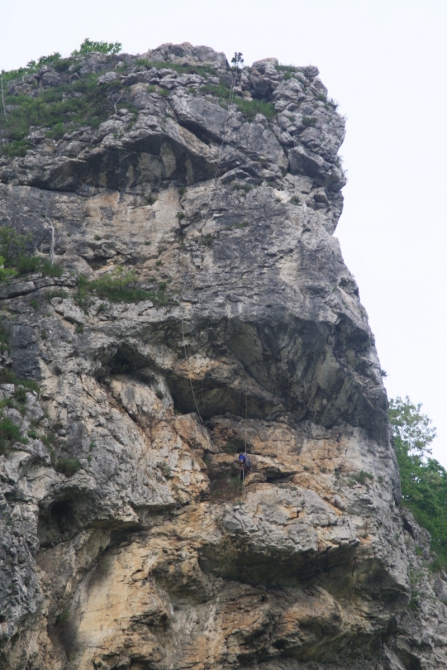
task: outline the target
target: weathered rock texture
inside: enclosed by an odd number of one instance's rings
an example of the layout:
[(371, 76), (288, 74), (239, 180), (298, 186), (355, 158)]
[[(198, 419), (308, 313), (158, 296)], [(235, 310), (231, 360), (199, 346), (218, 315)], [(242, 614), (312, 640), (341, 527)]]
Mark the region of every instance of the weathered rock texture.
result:
[[(425, 570), (429, 539), (399, 507), (399, 480), (387, 422), (387, 401), (373, 339), (354, 279), (345, 266), (334, 232), (342, 207), (343, 174), (337, 153), (344, 136), (344, 124), (313, 67), (282, 71), (271, 58), (244, 69), (237, 82), (238, 101), (268, 100), (276, 111), (270, 120), (260, 113), (250, 119), (236, 105), (220, 103), (212, 87), (233, 77), (223, 54), (187, 45), (165, 45), (145, 55), (151, 61), (166, 61), (165, 69), (136, 65), (132, 56), (84, 56), (79, 76), (99, 71), (98, 87), (117, 80), (139, 116), (120, 109), (96, 130), (85, 127), (56, 142), (34, 127), (26, 157), (0, 160), (0, 224), (31, 232), (33, 250), (48, 255), (53, 223), (56, 259), (65, 269), (59, 280), (33, 276), (1, 285), (2, 324), (9, 334), (10, 351), (2, 359), (20, 377), (38, 380), (42, 394), (28, 393), (25, 417), (7, 408), (29, 443), (17, 443), (0, 458), (1, 498), (1, 667), (13, 670), (114, 669), (139, 670), (257, 668), (264, 670), (413, 670), (446, 668), (446, 582)], [(161, 292), (164, 299), (115, 304), (93, 295), (80, 301), (76, 282), (81, 272), (91, 279), (120, 266), (134, 269), (136, 286)], [(26, 93), (70, 78), (47, 67), (40, 74), (9, 87)], [(236, 450), (245, 444), (257, 466), (242, 492), (237, 486)], [(52, 465), (63, 458), (78, 459), (82, 468), (69, 477)], [(56, 435), (48, 450), (40, 436)], [(170, 63), (191, 68), (187, 73), (170, 69)], [(15, 389), (3, 385), (3, 398)]]

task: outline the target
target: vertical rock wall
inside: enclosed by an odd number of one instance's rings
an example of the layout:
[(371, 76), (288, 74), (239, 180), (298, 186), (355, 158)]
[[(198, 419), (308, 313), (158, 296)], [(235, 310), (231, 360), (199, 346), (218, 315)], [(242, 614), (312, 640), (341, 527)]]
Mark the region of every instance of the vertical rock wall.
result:
[[(9, 94), (35, 96), (47, 90), (93, 77), (111, 112), (99, 127), (75, 128), (56, 141), (43, 128), (31, 127), (25, 157), (0, 157), (0, 224), (30, 235), (30, 250), (46, 258), (54, 225), (56, 261), (64, 268), (59, 278), (30, 274), (0, 284), (2, 326), (10, 347), (2, 352), (2, 366), (18, 375), (14, 382), (0, 385), (5, 414), (20, 428), (22, 439), (4, 448), (0, 460), (1, 499), (0, 594), (1, 664), (10, 670), (119, 669), (138, 670), (260, 668), (264, 670), (437, 669), (445, 666), (445, 582), (427, 572), (429, 539), (399, 507), (399, 479), (387, 424), (387, 402), (373, 339), (354, 279), (344, 264), (334, 231), (342, 208), (343, 173), (337, 153), (344, 137), (344, 123), (314, 68), (280, 68), (274, 58), (261, 61), (234, 77), (223, 54), (186, 44), (165, 45), (140, 57), (91, 55), (77, 58), (63, 71), (50, 67), (9, 85)], [(94, 279), (126, 276), (122, 300), (107, 299)], [(236, 453), (248, 449), (256, 467), (240, 488)], [(27, 390), (20, 411), (15, 404), (20, 378), (37, 380), (40, 391)], [(136, 297), (127, 303), (129, 281)]]

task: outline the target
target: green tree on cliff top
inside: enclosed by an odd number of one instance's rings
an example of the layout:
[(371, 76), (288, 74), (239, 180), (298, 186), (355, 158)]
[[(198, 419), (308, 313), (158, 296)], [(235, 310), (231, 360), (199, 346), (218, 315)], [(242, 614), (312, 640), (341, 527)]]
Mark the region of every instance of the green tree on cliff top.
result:
[(107, 54), (116, 54), (120, 52), (123, 45), (119, 42), (109, 43), (102, 41), (93, 41), (88, 38), (86, 38), (82, 43), (79, 49), (72, 52), (71, 56), (80, 55), (85, 55), (92, 52), (97, 52)]
[(421, 412), (421, 404), (414, 405), (407, 396), (405, 399), (398, 397), (391, 400), (389, 414), (399, 467), (402, 485), (402, 503), (412, 511), (417, 521), (430, 532), (432, 539), (432, 548), (438, 556), (436, 563), (438, 567), (447, 565), (447, 471), (437, 460), (431, 457), (430, 445), (436, 435), (436, 431), (431, 425), (431, 420)]

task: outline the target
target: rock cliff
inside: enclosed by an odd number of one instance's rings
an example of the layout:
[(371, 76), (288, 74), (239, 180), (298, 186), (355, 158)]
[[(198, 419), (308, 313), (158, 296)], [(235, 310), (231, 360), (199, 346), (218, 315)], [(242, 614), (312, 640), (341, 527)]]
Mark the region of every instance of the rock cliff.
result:
[[(42, 119), (54, 104), (79, 105), (86, 123), (72, 122), (66, 110), (63, 129), (30, 124), (20, 152), (3, 132), (0, 162), (0, 224), (26, 236), (27, 253), (53, 261), (59, 272), (23, 272), (0, 284), (2, 347), (1, 413), (20, 430), (20, 438), (4, 437), (0, 454), (0, 666), (11, 670), (114, 669), (141, 670), (258, 668), (264, 670), (434, 670), (447, 666), (446, 575), (429, 572), (429, 537), (399, 505), (399, 478), (387, 420), (387, 401), (373, 339), (354, 279), (344, 264), (334, 231), (342, 209), (343, 171), (337, 153), (344, 137), (344, 124), (314, 67), (282, 67), (270, 58), (235, 73), (220, 52), (184, 44), (164, 45), (141, 56), (89, 54), (54, 63), (8, 84), (8, 124), (24, 102), (46, 101)], [(256, 467), (240, 487), (237, 452), (250, 452)]]

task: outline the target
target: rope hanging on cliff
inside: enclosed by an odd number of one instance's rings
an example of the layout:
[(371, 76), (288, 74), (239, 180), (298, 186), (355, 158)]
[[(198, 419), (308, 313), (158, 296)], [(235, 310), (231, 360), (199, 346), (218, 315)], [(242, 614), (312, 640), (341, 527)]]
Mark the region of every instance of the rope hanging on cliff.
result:
[[(214, 172), (213, 179), (213, 183), (207, 203), (208, 215), (210, 214), (211, 204), (214, 197), (217, 184), (217, 179), (220, 165), (222, 160), (223, 150), (226, 138), (228, 123), (231, 115), (229, 113), (224, 125), (222, 135), (222, 140), (218, 150), (218, 158)], [(182, 342), (187, 368), (187, 374), (192, 396), (200, 423), (204, 426), (204, 422), (199, 409), (197, 399), (194, 390), (190, 372), (189, 359), (187, 352), (184, 333), (184, 326), (183, 309), (181, 309), (181, 324)], [(244, 453), (247, 454), (247, 431), (248, 409), (248, 390), (245, 393), (245, 415), (244, 438)], [(233, 105), (236, 84), (237, 82), (237, 70), (233, 72), (231, 90), (229, 98), (229, 106)], [(189, 277), (188, 271), (185, 276), (180, 298), (180, 305), (183, 301), (183, 297)], [(244, 487), (245, 485), (245, 467), (242, 470), (242, 481)]]
[(45, 219), (47, 219), (49, 223), (51, 232), (50, 248), (49, 257), (49, 261), (51, 266), (53, 266), (54, 262), (55, 239), (55, 231), (53, 222), (49, 219), (47, 215), (48, 211), (45, 214)]
[(246, 390), (245, 395), (245, 416), (244, 437), (244, 452), (246, 455), (247, 449), (247, 428), (248, 410), (248, 406), (247, 408), (248, 403), (247, 396), (248, 398), (248, 393)]
[[(247, 397), (248, 393), (246, 390), (245, 395), (245, 414), (244, 435), (244, 454), (248, 453), (247, 452), (247, 419), (248, 415), (247, 406)], [(245, 487), (245, 465), (242, 471), (242, 479), (243, 487)]]
[[(215, 189), (217, 180), (217, 176), (220, 165), (222, 158), (222, 152), (225, 141), (226, 129), (230, 117), (230, 113), (225, 122), (223, 129), (222, 137), (222, 141), (218, 153), (218, 159), (215, 170), (213, 180), (213, 190)], [(234, 100), (234, 91), (237, 81), (237, 72), (235, 71), (232, 76), (232, 84), (229, 99), (228, 106), (232, 105)]]
[[(181, 308), (181, 321), (182, 343), (186, 362), (187, 370), (187, 374), (190, 386), (191, 392), (200, 422), (203, 426), (204, 424), (203, 419), (202, 419), (193, 387), (189, 366), (189, 357), (187, 353), (184, 334), (184, 326), (183, 311)], [(182, 302), (183, 296), (189, 276), (189, 273), (186, 273), (186, 275), (181, 294), (180, 299), (180, 305)]]
[[(213, 177), (213, 184), (209, 194), (208, 201), (206, 206), (209, 214), (211, 209), (211, 204), (214, 197), (217, 184), (217, 178), (219, 170), (220, 165), (222, 160), (223, 148), (225, 143), (225, 139), (227, 131), (227, 126), (230, 118), (230, 114), (229, 113), (223, 127), (221, 144), (219, 145), (218, 152), (218, 158), (214, 172)], [(237, 81), (237, 72), (235, 71), (232, 75), (232, 82), (228, 105), (232, 105), (234, 100), (234, 93)]]
[[(207, 205), (209, 214), (214, 193), (217, 183), (217, 177), (222, 157), (222, 152), (225, 141), (225, 138), (227, 126), (230, 115), (228, 115), (223, 128), (222, 141), (218, 151), (218, 160), (215, 169), (213, 179), (213, 185), (209, 196)], [(200, 422), (203, 426), (204, 423), (200, 413), (195, 393), (194, 392), (189, 366), (189, 357), (187, 353), (184, 335), (184, 326), (183, 311), (181, 308), (181, 321), (182, 341), (187, 367), (187, 373), (190, 386), (191, 392)], [(235, 87), (237, 82), (237, 71), (234, 71), (232, 75), (232, 84), (229, 99), (229, 105), (233, 105)], [(189, 276), (187, 272), (180, 297), (180, 306), (182, 303), (183, 296)]]

